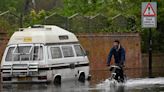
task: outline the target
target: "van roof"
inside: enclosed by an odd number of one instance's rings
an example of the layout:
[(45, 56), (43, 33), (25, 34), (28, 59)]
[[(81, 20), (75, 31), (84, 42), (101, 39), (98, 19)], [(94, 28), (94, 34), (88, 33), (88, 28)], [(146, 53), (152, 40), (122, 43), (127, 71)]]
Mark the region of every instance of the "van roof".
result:
[(47, 25), (41, 25), (39, 26), (34, 26), (27, 28), (22, 28), (18, 31), (15, 32), (11, 37), (9, 41), (8, 45), (14, 44), (29, 43), (41, 43), (45, 44), (50, 43), (58, 43), (73, 42), (78, 42), (78, 40), (76, 36), (72, 33), (68, 31), (57, 26)]

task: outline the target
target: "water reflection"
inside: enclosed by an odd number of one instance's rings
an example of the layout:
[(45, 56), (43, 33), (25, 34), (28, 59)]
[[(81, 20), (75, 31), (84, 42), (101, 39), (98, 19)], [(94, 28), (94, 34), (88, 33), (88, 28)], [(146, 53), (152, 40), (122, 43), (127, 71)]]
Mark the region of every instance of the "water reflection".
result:
[(86, 81), (85, 83), (82, 83), (75, 80), (71, 81), (65, 81), (60, 85), (55, 85), (52, 83), (48, 84), (44, 83), (36, 84), (2, 84), (1, 87), (1, 92), (81, 92), (81, 90), (85, 90), (88, 89), (89, 85), (89, 82)]
[(1, 92), (32, 92), (30, 91), (35, 92), (46, 92), (48, 85), (42, 84), (36, 84), (38, 85), (34, 84), (2, 84), (1, 87), (1, 89), (2, 87)]
[[(76, 80), (65, 81), (60, 85), (55, 85), (51, 83), (49, 84), (44, 83), (34, 84), (1, 84), (0, 91), (1, 92), (151, 92), (158, 91), (156, 92), (163, 91), (164, 91), (164, 77), (150, 79), (148, 78), (143, 78), (141, 77), (145, 77), (148, 73), (142, 69), (130, 69), (125, 71), (128, 77), (128, 81), (124, 84), (113, 85), (112, 82), (109, 81), (108, 78), (110, 75), (110, 73), (106, 70), (95, 70), (91, 71), (92, 76), (92, 80), (88, 82), (87, 80), (85, 83), (81, 83)], [(152, 72), (155, 77), (161, 75), (159, 76), (164, 76), (164, 73), (160, 71), (163, 69), (154, 69), (156, 70)]]

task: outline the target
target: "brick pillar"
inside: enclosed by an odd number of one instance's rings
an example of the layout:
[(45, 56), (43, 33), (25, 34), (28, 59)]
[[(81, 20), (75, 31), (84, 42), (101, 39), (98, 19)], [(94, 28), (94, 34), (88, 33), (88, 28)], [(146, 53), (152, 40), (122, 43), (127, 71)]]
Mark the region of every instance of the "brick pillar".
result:
[[(3, 54), (9, 39), (9, 37), (8, 37), (7, 32), (2, 32), (2, 31), (0, 31), (0, 60), (2, 59)], [(0, 62), (2, 62), (0, 61)]]

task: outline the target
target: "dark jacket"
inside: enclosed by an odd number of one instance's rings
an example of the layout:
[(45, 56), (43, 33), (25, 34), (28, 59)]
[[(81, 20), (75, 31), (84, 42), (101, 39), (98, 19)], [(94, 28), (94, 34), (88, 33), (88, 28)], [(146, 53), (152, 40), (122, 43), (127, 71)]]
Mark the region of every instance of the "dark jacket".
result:
[(108, 56), (108, 59), (107, 64), (111, 65), (110, 64), (112, 56), (113, 55), (114, 55), (115, 63), (116, 64), (120, 65), (121, 63), (121, 65), (124, 64), (125, 60), (125, 52), (124, 48), (120, 46), (119, 50), (115, 49), (116, 48), (111, 48), (110, 52)]

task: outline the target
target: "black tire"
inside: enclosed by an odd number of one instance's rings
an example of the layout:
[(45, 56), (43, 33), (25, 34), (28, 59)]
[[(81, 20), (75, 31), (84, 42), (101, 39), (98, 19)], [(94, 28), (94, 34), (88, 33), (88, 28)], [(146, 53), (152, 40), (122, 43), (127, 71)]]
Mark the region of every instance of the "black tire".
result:
[(61, 78), (62, 77), (58, 76), (54, 79), (54, 84), (56, 85), (60, 85), (61, 83)]
[(85, 74), (83, 73), (81, 73), (78, 80), (81, 82), (85, 82)]

